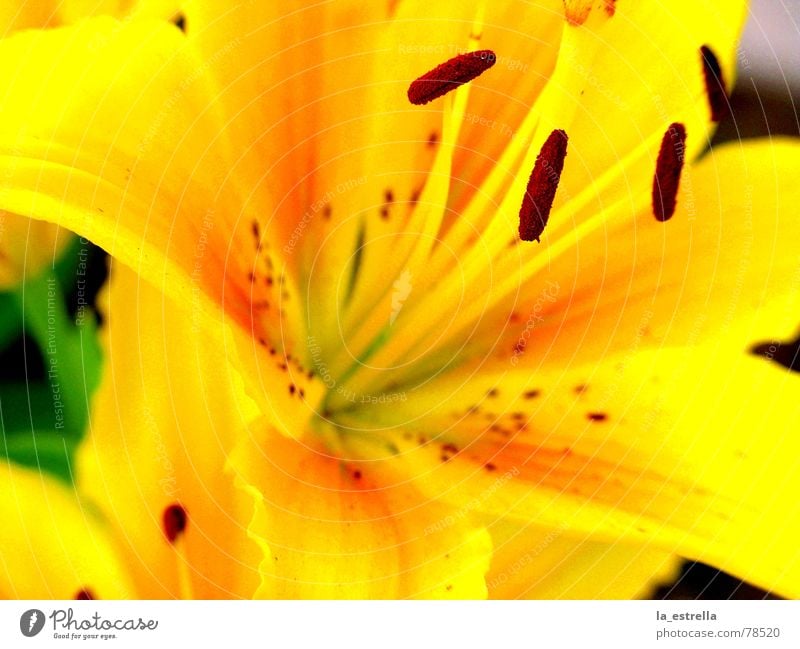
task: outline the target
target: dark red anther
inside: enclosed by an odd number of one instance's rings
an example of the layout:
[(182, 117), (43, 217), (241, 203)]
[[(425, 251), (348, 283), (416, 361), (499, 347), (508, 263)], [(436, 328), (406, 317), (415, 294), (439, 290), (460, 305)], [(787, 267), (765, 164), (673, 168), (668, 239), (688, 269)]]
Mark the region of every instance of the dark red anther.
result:
[(184, 507), (178, 504), (173, 504), (164, 509), (163, 515), (163, 525), (165, 536), (170, 543), (174, 543), (179, 536), (183, 533), (186, 528), (188, 521), (188, 516)]
[(90, 589), (82, 588), (76, 593), (73, 599), (78, 600), (92, 600), (96, 599), (93, 593)]
[(676, 200), (685, 156), (686, 130), (683, 124), (677, 122), (670, 125), (662, 139), (653, 182), (652, 197), (653, 212), (657, 220), (662, 222), (666, 221), (672, 217), (676, 208)]
[(702, 64), (707, 96), (710, 108), (712, 121), (718, 122), (725, 117), (729, 110), (729, 106), (725, 83), (721, 67), (715, 54), (707, 45), (703, 45), (700, 50)]
[(519, 214), (519, 237), (525, 241), (538, 241), (546, 226), (560, 179), (567, 151), (568, 137), (564, 130), (554, 130), (547, 138), (538, 155), (528, 183)]
[(407, 93), (409, 101), (416, 105), (423, 105), (443, 95), (472, 80), (493, 66), (496, 61), (496, 56), (492, 50), (479, 50), (459, 55), (441, 64), (432, 70), (412, 82)]

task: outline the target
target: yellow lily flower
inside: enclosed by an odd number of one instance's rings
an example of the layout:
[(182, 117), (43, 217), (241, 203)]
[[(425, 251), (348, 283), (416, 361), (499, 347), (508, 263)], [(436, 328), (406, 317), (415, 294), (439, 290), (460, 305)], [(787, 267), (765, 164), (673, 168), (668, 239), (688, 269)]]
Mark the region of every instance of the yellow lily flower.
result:
[[(599, 3), (577, 0), (487, 4), (441, 3), (226, 3), (184, 2), (179, 29), (163, 20), (94, 18), (69, 28), (24, 32), (0, 42), (0, 58), (7, 61), (0, 112), (0, 208), (58, 223), (94, 240), (135, 274), (117, 268), (106, 298), (108, 364), (76, 471), (81, 497), (99, 508), (136, 597), (634, 597), (672, 569), (676, 556), (702, 560), (786, 596), (800, 593), (797, 487), (797, 374), (753, 351), (792, 340), (799, 292), (793, 166), (799, 151), (792, 141), (741, 143), (704, 152), (734, 73), (735, 43), (746, 13), (746, 2)], [(58, 592), (119, 596), (83, 579)], [(492, 52), (490, 60), (453, 58), (465, 52)], [(65, 532), (61, 539), (84, 558), (86, 550)]]

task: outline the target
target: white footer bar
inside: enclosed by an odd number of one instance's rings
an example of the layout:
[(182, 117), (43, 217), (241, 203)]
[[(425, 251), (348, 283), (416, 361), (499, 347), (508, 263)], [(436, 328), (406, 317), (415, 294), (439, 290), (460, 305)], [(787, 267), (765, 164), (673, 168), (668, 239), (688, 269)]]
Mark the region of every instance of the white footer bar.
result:
[(0, 601), (0, 647), (166, 647), (219, 646), (232, 649), (252, 647), (350, 649), (424, 649), (524, 647), (667, 647), (671, 646), (762, 647), (800, 647), (800, 603), (787, 601), (553, 602), (280, 602), (70, 601)]

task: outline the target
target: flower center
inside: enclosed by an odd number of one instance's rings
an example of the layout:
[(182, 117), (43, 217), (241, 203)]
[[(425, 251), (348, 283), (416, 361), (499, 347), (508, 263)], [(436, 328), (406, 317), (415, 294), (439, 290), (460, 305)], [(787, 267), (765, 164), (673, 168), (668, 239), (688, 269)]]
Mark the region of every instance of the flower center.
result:
[[(320, 207), (327, 238), (316, 239), (309, 258), (316, 265), (320, 247), (333, 247), (334, 271), (324, 268), (319, 279), (310, 274), (300, 281), (326, 287), (324, 292), (299, 289), (306, 302), (304, 351), (299, 353), (304, 370), (325, 386), (321, 399), (305, 404), (315, 410), (317, 424), (352, 429), (354, 421), (370, 421), (376, 409), (390, 409), (393, 404), (410, 401), (431, 382), (473, 360), (485, 358), (504, 346), (503, 334), (515, 317), (515, 295), (523, 286), (545, 282), (543, 274), (556, 256), (572, 249), (574, 237), (602, 227), (606, 214), (590, 215), (571, 232), (565, 226), (603, 185), (561, 201), (555, 232), (548, 233), (547, 250), (519, 242), (539, 242), (548, 225), (564, 170), (569, 140), (567, 132), (559, 128), (542, 132), (538, 114), (533, 109), (518, 126), (515, 136), (475, 190), (455, 209), (451, 184), (460, 130), (465, 121), (470, 80), (491, 69), (498, 57), (490, 50), (473, 50), (444, 62), (409, 84), (407, 95), (412, 105), (422, 105), (443, 97), (442, 126), (419, 142), (424, 150), (435, 151), (427, 177), (412, 193), (401, 192), (384, 176), (379, 192), (368, 183), (353, 201), (360, 208), (350, 216), (343, 200), (332, 207), (326, 199)], [(666, 222), (675, 214), (688, 134), (683, 123), (673, 122), (663, 135), (654, 169), (651, 198), (652, 212), (658, 222)], [(727, 102), (719, 63), (709, 47), (699, 49), (712, 120), (719, 117)], [(576, 16), (592, 3), (575, 2)], [(507, 181), (508, 169), (518, 170), (511, 184)], [(606, 3), (607, 15), (613, 15), (614, 2)], [(471, 44), (476, 45), (481, 30), (475, 29)], [(267, 268), (266, 282), (272, 281), (271, 268)]]

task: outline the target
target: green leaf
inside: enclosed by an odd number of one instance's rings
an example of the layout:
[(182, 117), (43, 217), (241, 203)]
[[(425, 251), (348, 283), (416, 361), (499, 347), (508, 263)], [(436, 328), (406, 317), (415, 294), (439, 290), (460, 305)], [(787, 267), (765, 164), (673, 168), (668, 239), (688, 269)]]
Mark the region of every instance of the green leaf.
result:
[(45, 367), (45, 385), (49, 388), (51, 399), (49, 409), (54, 418), (54, 424), (50, 426), (72, 438), (81, 438), (87, 424), (91, 396), (99, 384), (102, 356), (93, 317), (85, 312), (79, 313), (75, 321), (68, 316), (61, 285), (53, 272), (49, 272), (25, 284), (18, 297), (23, 316), (24, 328), (36, 341), (42, 353)]
[(0, 450), (8, 459), (21, 465), (46, 471), (69, 484), (73, 482), (72, 471), (71, 467), (74, 449), (70, 447), (63, 435), (56, 431), (40, 431), (34, 434), (29, 432), (25, 434), (18, 432), (4, 436), (4, 442)]
[[(46, 471), (66, 481), (71, 481), (70, 466), (76, 446), (83, 436), (88, 422), (91, 395), (99, 384), (102, 361), (101, 347), (97, 338), (97, 326), (91, 311), (83, 308), (80, 302), (82, 280), (85, 286), (87, 243), (75, 237), (54, 266), (25, 281), (12, 291), (0, 293), (0, 349), (6, 346), (24, 330), (39, 346), (44, 363), (45, 379), (27, 383), (0, 383), (0, 455), (20, 464)], [(74, 319), (69, 316), (64, 295), (77, 288), (80, 308)]]
[(22, 321), (17, 298), (14, 292), (0, 292), (0, 350), (5, 349), (11, 341), (18, 336), (22, 329)]
[(62, 430), (62, 437), (66, 431), (62, 427), (56, 428), (56, 423), (63, 420), (63, 401), (56, 400), (50, 386), (40, 382), (27, 384), (23, 383), (6, 383), (0, 384), (0, 413), (5, 431), (21, 431), (23, 435), (27, 435), (36, 430)]

